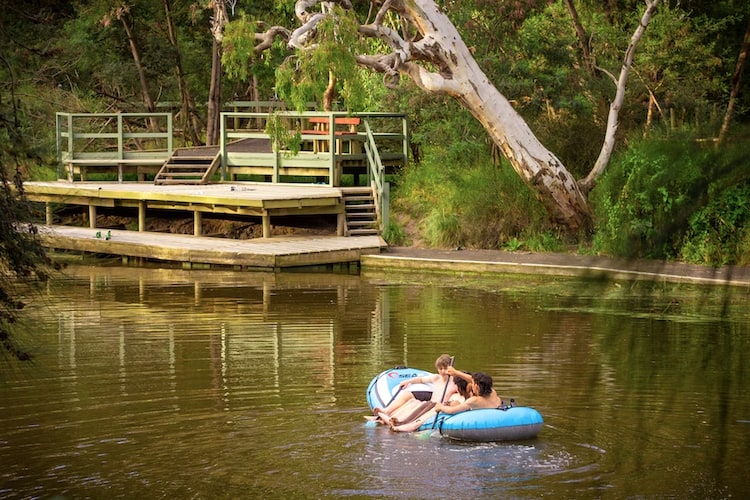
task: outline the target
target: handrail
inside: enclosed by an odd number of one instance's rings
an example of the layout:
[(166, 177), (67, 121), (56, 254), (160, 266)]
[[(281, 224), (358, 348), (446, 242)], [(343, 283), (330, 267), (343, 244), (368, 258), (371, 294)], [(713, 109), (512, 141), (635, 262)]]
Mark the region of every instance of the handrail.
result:
[[(155, 113), (78, 113), (56, 112), (56, 150), (59, 163), (58, 168), (58, 176), (62, 176), (63, 163), (68, 160), (72, 161), (87, 154), (84, 150), (89, 146), (99, 141), (107, 141), (110, 147), (116, 149), (103, 154), (100, 150), (91, 155), (97, 155), (103, 160), (114, 163), (118, 161), (133, 160), (140, 156), (147, 157), (157, 154), (166, 158), (172, 153), (174, 132), (172, 114), (167, 112)], [(144, 122), (158, 119), (166, 121), (166, 130), (130, 131), (126, 129), (127, 123), (134, 119), (144, 119)], [(140, 143), (137, 150), (127, 149), (127, 140), (136, 140), (141, 139), (161, 140), (166, 142), (166, 148), (140, 149)], [(98, 124), (98, 131), (78, 124), (83, 120), (90, 124), (92, 119), (104, 119), (104, 123)], [(76, 140), (87, 139), (86, 145), (76, 151)]]
[(366, 136), (365, 147), (367, 162), (369, 179), (374, 192), (377, 212), (380, 216), (381, 224), (381, 231), (387, 228), (389, 223), (389, 215), (388, 206), (383, 203), (387, 201), (385, 194), (386, 185), (385, 182), (385, 168), (382, 163), (375, 138), (368, 119), (364, 119), (364, 123)]

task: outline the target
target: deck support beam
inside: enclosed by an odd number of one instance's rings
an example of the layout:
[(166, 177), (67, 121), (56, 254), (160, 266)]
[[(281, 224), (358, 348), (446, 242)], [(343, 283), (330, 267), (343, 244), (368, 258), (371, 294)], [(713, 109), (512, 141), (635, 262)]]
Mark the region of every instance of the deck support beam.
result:
[(202, 234), (202, 212), (196, 210), (195, 212), (194, 210), (194, 236), (201, 236)]
[(51, 203), (47, 202), (45, 202), (45, 220), (47, 225), (52, 225), (53, 223), (53, 212)]
[(270, 214), (265, 210), (262, 215), (262, 228), (263, 238), (271, 238), (271, 231)]
[(88, 205), (89, 227), (93, 229), (94, 228), (96, 228), (96, 224), (97, 210), (96, 205), (91, 204), (89, 205)]
[(138, 206), (138, 232), (146, 232), (146, 201), (140, 200)]
[(344, 213), (340, 213), (338, 214), (337, 215), (337, 236), (345, 236), (346, 220), (346, 214)]

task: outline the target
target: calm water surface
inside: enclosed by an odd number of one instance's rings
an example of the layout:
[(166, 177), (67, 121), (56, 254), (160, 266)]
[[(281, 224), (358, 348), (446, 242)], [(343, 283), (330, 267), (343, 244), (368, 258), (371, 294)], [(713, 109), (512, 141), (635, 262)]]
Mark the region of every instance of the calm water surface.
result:
[[(348, 276), (319, 274), (271, 274), (72, 266), (42, 292), (27, 296), (24, 344), (36, 354), (33, 366), (3, 366), (0, 386), (0, 498), (317, 498), (330, 497), (427, 498), (744, 498), (750, 442), (750, 316), (748, 290), (510, 277), (482, 279), (413, 274)], [(541, 411), (546, 425), (536, 440), (515, 443), (461, 444), (435, 436), (427, 439), (364, 426), (366, 384), (380, 371), (401, 364), (429, 369), (440, 353), (455, 354), (458, 368), (491, 373), (500, 394)]]

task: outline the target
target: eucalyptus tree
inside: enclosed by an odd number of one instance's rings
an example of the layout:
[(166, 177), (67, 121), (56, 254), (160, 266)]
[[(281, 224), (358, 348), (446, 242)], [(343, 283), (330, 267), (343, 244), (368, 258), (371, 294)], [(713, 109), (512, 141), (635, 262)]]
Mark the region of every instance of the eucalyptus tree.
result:
[[(286, 65), (287, 76), (307, 78), (309, 71), (300, 71), (312, 65), (341, 72), (352, 62), (383, 75), (383, 83), (389, 88), (397, 88), (402, 77), (408, 78), (425, 92), (453, 97), (478, 120), (518, 174), (533, 191), (558, 222), (575, 231), (589, 227), (591, 214), (586, 192), (602, 169), (598, 169), (580, 185), (556, 155), (543, 145), (511, 103), (486, 76), (454, 25), (437, 3), (431, 0), (390, 0), (369, 2), (369, 10), (355, 8), (349, 0), (324, 2), (317, 0), (297, 0), (294, 11), (299, 24), (294, 30), (276, 25), (255, 34), (257, 52), (270, 45), (268, 40), (280, 35), (296, 53), (292, 63)], [(618, 103), (623, 92), (635, 47), (655, 11), (659, 0), (646, 0), (644, 10), (624, 57), (618, 81)], [(607, 137), (613, 136), (616, 129), (618, 106), (613, 104), (611, 111), (614, 115)], [(607, 140), (602, 151), (603, 158), (612, 153)], [(362, 14), (364, 21), (359, 21), (358, 14)], [(355, 31), (346, 28), (355, 25)]]

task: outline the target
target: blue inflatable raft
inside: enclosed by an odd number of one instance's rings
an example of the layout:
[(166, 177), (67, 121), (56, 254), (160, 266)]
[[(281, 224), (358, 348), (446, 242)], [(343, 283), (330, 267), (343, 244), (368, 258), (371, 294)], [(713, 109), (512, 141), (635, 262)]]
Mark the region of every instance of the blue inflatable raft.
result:
[[(485, 409), (473, 410), (455, 414), (439, 414), (437, 422), (433, 424), (433, 419), (429, 419), (420, 427), (419, 431), (434, 429), (442, 435), (455, 440), (481, 442), (513, 441), (530, 439), (536, 437), (543, 427), (543, 418), (537, 410), (529, 407), (513, 406), (500, 409)], [(399, 367), (379, 373), (368, 385), (366, 396), (371, 411), (376, 407), (383, 408), (391, 402), (399, 391), (398, 386), (402, 380), (430, 374), (426, 371), (410, 368)], [(429, 384), (410, 384), (405, 390), (413, 391), (431, 391)]]

